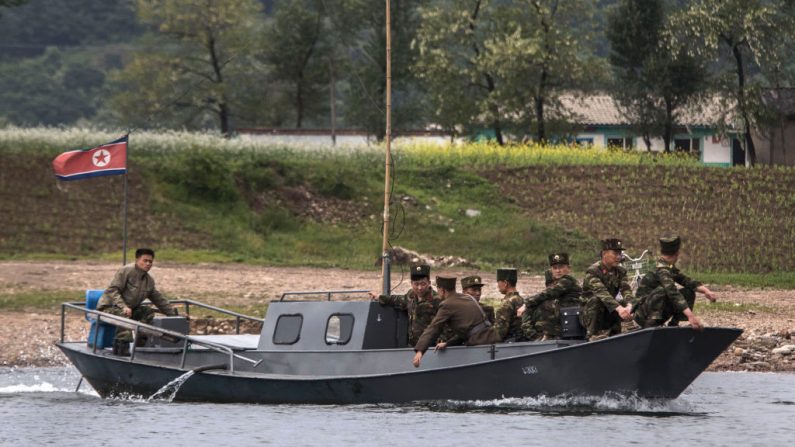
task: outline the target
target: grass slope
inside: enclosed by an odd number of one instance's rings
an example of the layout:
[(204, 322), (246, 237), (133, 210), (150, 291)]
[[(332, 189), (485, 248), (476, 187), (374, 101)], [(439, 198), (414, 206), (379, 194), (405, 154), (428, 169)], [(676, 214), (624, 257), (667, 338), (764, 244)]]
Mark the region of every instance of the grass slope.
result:
[[(792, 168), (717, 169), (704, 167), (692, 158), (549, 146), (498, 146), (477, 144), (458, 146), (401, 146), (395, 150), (392, 244), (431, 254), (461, 256), (486, 269), (509, 264), (536, 272), (543, 270), (547, 252), (563, 249), (573, 254), (575, 269), (581, 269), (594, 260), (599, 237), (624, 237), (633, 256), (653, 247), (660, 233), (679, 233), (685, 237), (685, 266), (712, 273), (717, 280), (753, 285), (795, 285), (787, 266), (794, 265), (795, 225), (790, 218), (795, 210), (795, 179)], [(229, 141), (211, 135), (141, 133), (130, 136), (130, 247), (152, 245), (170, 260), (185, 262), (224, 262), (372, 268), (380, 252), (384, 161), (381, 149), (273, 148), (242, 138)], [(49, 165), (53, 156), (66, 149), (97, 145), (117, 135), (77, 129), (10, 129), (0, 130), (0, 211), (5, 217), (0, 230), (0, 258), (62, 257), (73, 258), (118, 258), (121, 233), (121, 176), (71, 182), (55, 182)], [(725, 275), (731, 271), (765, 275)]]

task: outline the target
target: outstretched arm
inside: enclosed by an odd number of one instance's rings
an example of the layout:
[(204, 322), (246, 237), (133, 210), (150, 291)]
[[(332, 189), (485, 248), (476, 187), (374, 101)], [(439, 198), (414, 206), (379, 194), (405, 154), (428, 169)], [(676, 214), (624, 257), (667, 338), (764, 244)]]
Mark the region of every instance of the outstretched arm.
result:
[(713, 292), (710, 289), (703, 285), (699, 285), (695, 290), (705, 295), (705, 297), (711, 301), (711, 302), (715, 302), (717, 298)]

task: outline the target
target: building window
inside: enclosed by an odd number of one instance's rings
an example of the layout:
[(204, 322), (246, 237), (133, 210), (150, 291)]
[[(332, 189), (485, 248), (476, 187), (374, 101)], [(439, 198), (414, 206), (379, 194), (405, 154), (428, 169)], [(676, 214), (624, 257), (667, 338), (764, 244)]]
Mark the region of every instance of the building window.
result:
[(293, 344), (299, 341), (303, 318), (302, 315), (282, 315), (278, 318), (274, 332), (273, 339), (273, 344)]
[(594, 138), (576, 138), (576, 142), (578, 145), (587, 146), (592, 146), (594, 142)]
[(674, 150), (678, 152), (690, 152), (691, 144), (691, 140), (689, 139), (675, 139), (674, 142)]
[(699, 154), (701, 149), (700, 138), (678, 138), (674, 140), (674, 151), (681, 152), (686, 152), (695, 154)]
[(630, 149), (634, 147), (634, 138), (630, 137), (625, 138), (607, 138), (607, 148), (613, 148)]
[(354, 322), (354, 318), (352, 314), (334, 314), (329, 317), (327, 324), (325, 340), (326, 344), (335, 344), (342, 345), (346, 344), (350, 341)]

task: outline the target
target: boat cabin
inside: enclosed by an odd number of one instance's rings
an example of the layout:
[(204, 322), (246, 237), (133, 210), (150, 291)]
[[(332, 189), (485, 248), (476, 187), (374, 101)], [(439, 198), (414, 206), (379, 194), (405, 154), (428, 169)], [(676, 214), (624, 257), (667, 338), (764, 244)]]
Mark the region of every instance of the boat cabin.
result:
[(407, 346), (408, 336), (408, 320), (406, 312), (371, 301), (274, 301), (269, 306), (263, 325), (257, 348), (261, 350), (350, 350), (403, 348)]

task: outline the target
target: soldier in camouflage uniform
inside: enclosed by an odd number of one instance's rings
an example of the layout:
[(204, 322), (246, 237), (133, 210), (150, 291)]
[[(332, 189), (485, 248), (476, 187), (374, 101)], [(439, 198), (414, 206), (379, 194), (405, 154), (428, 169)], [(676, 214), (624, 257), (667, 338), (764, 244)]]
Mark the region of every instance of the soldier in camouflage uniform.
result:
[[(488, 321), (493, 325), (495, 318), (495, 312), (492, 306), (481, 304), (480, 300), (483, 284), (481, 277), (477, 275), (464, 277), (461, 281), (463, 294), (469, 295), (475, 299), (483, 310)], [(458, 337), (452, 327), (448, 325), (444, 329), (442, 334), (436, 347), (438, 349), (444, 349), (448, 346), (462, 345), (466, 340)]]
[(562, 331), (560, 317), (560, 309), (567, 307), (579, 307), (582, 290), (576, 279), (569, 275), (571, 271), (568, 254), (563, 252), (549, 254), (550, 269), (552, 280), (545, 290), (538, 294), (525, 299), (524, 304), (525, 309), (519, 309), (522, 316), (522, 330), (526, 338), (533, 340), (549, 340), (560, 339)]
[[(177, 312), (155, 287), (155, 281), (148, 273), (153, 264), (154, 256), (154, 251), (147, 248), (138, 248), (135, 254), (135, 263), (124, 266), (116, 273), (110, 285), (105, 291), (97, 304), (97, 310), (119, 316), (132, 319), (147, 324), (151, 324), (154, 317), (154, 309), (141, 303), (148, 298), (163, 314), (174, 316)], [(129, 343), (133, 341), (132, 333), (129, 329), (118, 327), (114, 340), (113, 353), (119, 355), (129, 355)]]
[[(675, 265), (678, 259), (681, 243), (681, 239), (677, 236), (659, 239), (661, 255), (657, 262), (655, 270), (649, 272), (643, 277), (637, 290), (637, 303), (634, 315), (635, 322), (642, 327), (662, 326), (670, 317), (669, 326), (677, 326), (679, 322), (687, 320), (694, 329), (700, 330), (704, 327), (692, 311), (694, 305), (696, 292), (703, 293), (709, 300), (714, 302), (716, 298), (712, 292), (700, 282), (692, 280), (681, 272)], [(677, 284), (681, 285), (682, 289), (677, 289)]]
[(601, 260), (587, 268), (583, 283), (582, 301), (585, 305), (581, 314), (581, 323), (586, 328), (588, 340), (596, 340), (621, 333), (621, 320), (627, 320), (631, 318), (632, 303), (634, 299), (633, 293), (628, 281), (626, 270), (620, 266), (624, 250), (622, 242), (617, 239), (607, 239), (602, 242)]
[(521, 329), (522, 320), (517, 314), (519, 308), (523, 305), (524, 301), (520, 294), (516, 291), (517, 275), (517, 269), (497, 269), (497, 284), (499, 292), (504, 294), (502, 303), (495, 315), (497, 332), (505, 342), (527, 341)]
[(438, 309), (441, 300), (437, 294), (430, 285), (430, 266), (426, 264), (415, 264), (410, 267), (411, 271), (411, 289), (403, 295), (377, 295), (374, 291), (370, 293), (371, 297), (378, 300), (380, 304), (391, 306), (397, 309), (407, 311), (409, 322), (409, 330), (408, 341), (409, 345), (414, 346), (422, 333), (433, 319)]

